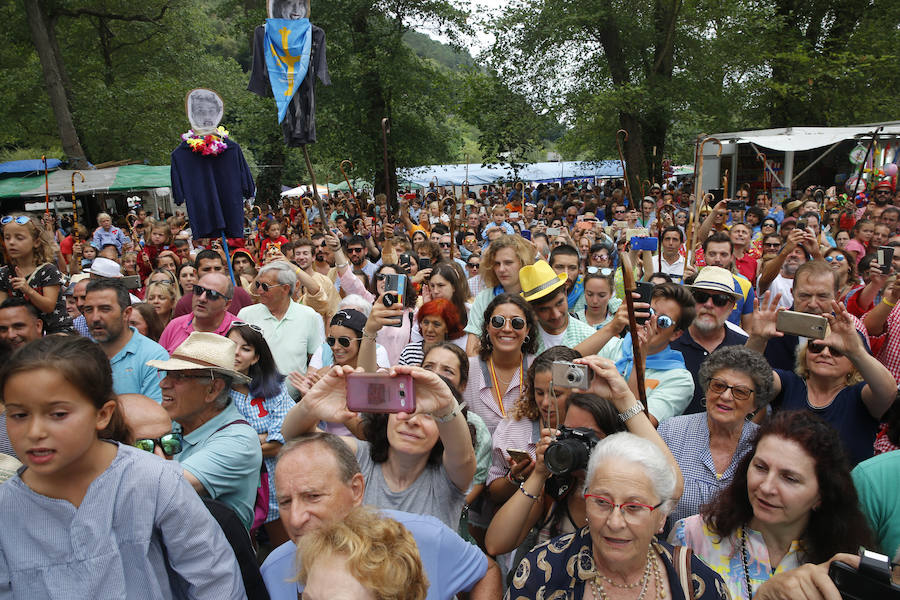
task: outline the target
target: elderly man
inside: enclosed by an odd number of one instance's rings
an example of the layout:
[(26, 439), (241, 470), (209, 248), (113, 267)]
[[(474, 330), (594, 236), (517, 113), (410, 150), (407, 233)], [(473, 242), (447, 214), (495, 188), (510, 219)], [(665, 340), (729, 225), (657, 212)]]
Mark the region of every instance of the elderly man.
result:
[[(198, 253), (195, 262), (198, 279), (210, 273), (219, 273), (228, 276), (226, 261), (222, 254), (214, 250), (206, 249)], [(239, 286), (234, 289), (234, 294), (226, 305), (226, 310), (235, 316), (242, 308), (253, 304), (253, 299), (247, 291)], [(193, 292), (187, 292), (177, 303), (173, 312), (175, 318), (189, 314), (192, 310), (193, 302)]]
[[(297, 600), (303, 586), (294, 581), (297, 571), (296, 544), (303, 536), (347, 515), (353, 508), (362, 504), (366, 484), (354, 454), (340, 438), (331, 434), (318, 432), (306, 435), (286, 445), (280, 453), (276, 469), (276, 491), (284, 524), (291, 539), (274, 550), (263, 563), (262, 574), (272, 600)], [(403, 524), (414, 536), (429, 582), (428, 600), (451, 600), (457, 593), (468, 591), (471, 600), (500, 598), (502, 592), (500, 572), (495, 563), (487, 558), (476, 546), (467, 543), (445, 525), (433, 517), (385, 509), (382, 514)]]
[(235, 318), (226, 308), (233, 295), (234, 288), (228, 276), (218, 273), (210, 273), (201, 277), (193, 287), (192, 304), (192, 313), (175, 318), (168, 324), (160, 337), (159, 343), (171, 354), (193, 331), (212, 332), (224, 337)]
[(712, 235), (703, 242), (704, 258), (707, 266), (717, 266), (732, 272), (734, 291), (741, 296), (729, 317), (729, 321), (746, 329), (749, 325), (752, 318), (755, 296), (753, 285), (747, 278), (742, 275), (734, 273), (734, 263), (733, 242), (727, 233), (720, 232)]
[(119, 279), (98, 279), (88, 282), (84, 305), (82, 310), (92, 336), (110, 360), (112, 370), (114, 391), (118, 394), (134, 393), (146, 395), (158, 402), (162, 401), (157, 370), (145, 364), (151, 360), (165, 360), (168, 356), (166, 350), (156, 342), (140, 334), (136, 328), (127, 326), (132, 310), (128, 291)]
[(29, 342), (43, 337), (43, 323), (36, 308), (24, 298), (14, 297), (9, 297), (0, 304), (0, 340), (6, 341), (15, 350)]
[(262, 457), (259, 437), (230, 400), (229, 392), (233, 383), (249, 381), (247, 377), (234, 370), (236, 344), (230, 339), (209, 332), (193, 332), (172, 354), (169, 360), (152, 360), (147, 363), (166, 375), (159, 384), (162, 392), (162, 406), (173, 420), (180, 425), (183, 438), (182, 450), (173, 457), (183, 468), (185, 477), (198, 493), (221, 501), (234, 510), (248, 530), (252, 526)]
[(76, 332), (84, 337), (91, 338), (88, 326), (81, 311), (83, 310), (87, 284), (92, 276), (88, 273), (80, 273), (72, 276), (71, 280), (73, 284), (72, 291), (72, 298), (79, 315), (73, 318), (73, 326)]
[(733, 275), (722, 267), (708, 266), (700, 270), (693, 284), (689, 287), (696, 302), (696, 315), (690, 326), (676, 339), (669, 343), (671, 348), (682, 353), (686, 367), (694, 379), (694, 391), (693, 398), (683, 414), (704, 412), (704, 394), (699, 379), (699, 370), (701, 365), (711, 353), (720, 347), (745, 344), (748, 336), (727, 320), (739, 298), (731, 284)]
[(341, 298), (334, 284), (327, 276), (317, 272), (313, 267), (314, 252), (312, 239), (302, 238), (296, 242), (285, 245), (284, 249), (288, 258), (300, 269), (294, 270), (298, 278), (299, 287), (297, 295), (300, 303), (308, 306), (321, 315), (326, 323), (336, 311)]
[[(323, 344), (322, 333), (323, 329), (322, 318), (311, 308), (291, 300), (297, 285), (297, 278), (294, 267), (286, 261), (276, 261), (263, 267), (259, 272), (254, 284), (261, 303), (241, 309), (238, 316), (240, 320), (260, 327), (274, 357), (280, 372), (286, 374), (297, 372), (305, 375), (310, 356)], [(291, 385), (290, 392), (295, 399), (299, 392)]]

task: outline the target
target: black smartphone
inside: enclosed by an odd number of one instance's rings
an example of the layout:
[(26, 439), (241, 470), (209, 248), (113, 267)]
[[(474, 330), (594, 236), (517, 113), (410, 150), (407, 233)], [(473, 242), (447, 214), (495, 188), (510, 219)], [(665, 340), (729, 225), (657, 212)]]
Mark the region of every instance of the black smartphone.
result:
[(882, 274), (886, 274), (891, 273), (894, 250), (894, 246), (878, 246), (877, 253), (879, 268)]
[(724, 199), (724, 188), (715, 188), (708, 191), (713, 197), (712, 201), (709, 202), (709, 207), (713, 208)]
[[(655, 286), (653, 283), (644, 281), (638, 281), (635, 283), (636, 287), (636, 292), (640, 293), (640, 298), (634, 300), (637, 302), (650, 303), (653, 291)], [(636, 317), (635, 322), (640, 325), (646, 323), (649, 319), (649, 317)]]
[(727, 210), (735, 212), (744, 212), (746, 209), (746, 203), (742, 200), (728, 200), (726, 203)]
[(420, 270), (428, 269), (432, 267), (430, 258), (420, 257), (419, 260), (419, 270), (422, 271)]

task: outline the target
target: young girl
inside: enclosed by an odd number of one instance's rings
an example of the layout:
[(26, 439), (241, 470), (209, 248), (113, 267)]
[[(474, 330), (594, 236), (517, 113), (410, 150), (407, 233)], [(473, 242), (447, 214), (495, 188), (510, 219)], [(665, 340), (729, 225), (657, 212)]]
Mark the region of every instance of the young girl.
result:
[(288, 243), (288, 239), (281, 235), (281, 225), (276, 219), (272, 219), (265, 225), (265, 232), (267, 236), (261, 240), (259, 255), (260, 259), (260, 263), (264, 263), (266, 251), (270, 244), (274, 244), (279, 247), (284, 244)]
[(874, 222), (868, 219), (862, 219), (854, 225), (852, 230), (853, 238), (848, 241), (844, 246), (844, 250), (848, 251), (854, 258), (857, 265), (868, 252), (867, 248), (874, 232)]
[[(610, 268), (588, 267), (588, 271), (584, 278), (585, 308), (575, 313), (576, 317), (599, 330), (611, 320), (623, 301), (613, 295), (613, 287), (610, 275)], [(603, 275), (606, 271), (609, 275)]]
[(173, 240), (172, 234), (166, 222), (156, 222), (150, 228), (150, 237), (149, 242), (143, 245), (143, 251), (138, 251), (138, 261), (139, 273), (142, 279), (147, 277), (153, 268), (157, 258), (161, 252), (170, 248)]
[(286, 414), (294, 404), (287, 392), (284, 384), (285, 376), (278, 371), (270, 349), (260, 329), (255, 325), (235, 320), (226, 336), (236, 343), (235, 369), (251, 378), (250, 384), (235, 384), (229, 394), (236, 407), (258, 433), (269, 481), (269, 511), (264, 525), (274, 547), (286, 541), (288, 537), (281, 522), (275, 492), (274, 474), (275, 470), (275, 458), (284, 442), (281, 432), (282, 423)]
[(81, 257), (81, 271), (83, 272), (91, 267), (93, 260), (98, 256), (98, 251), (96, 247), (91, 244), (93, 243), (82, 242), (83, 246)]
[(6, 411), (9, 440), (24, 465), (0, 490), (0, 573), (0, 596), (14, 598), (162, 598), (187, 597), (246, 598), (237, 562), (224, 534), (180, 470), (146, 452), (106, 439), (131, 437), (117, 406), (109, 361), (98, 345), (81, 336), (47, 336), (22, 348), (0, 371), (0, 392)]
[(40, 312), (45, 334), (72, 332), (72, 322), (66, 310), (65, 300), (61, 292), (62, 275), (55, 264), (56, 246), (50, 232), (46, 231), (35, 219), (26, 215), (12, 215), (0, 219), (4, 241), (11, 264), (0, 267), (0, 303), (11, 296), (24, 298)]

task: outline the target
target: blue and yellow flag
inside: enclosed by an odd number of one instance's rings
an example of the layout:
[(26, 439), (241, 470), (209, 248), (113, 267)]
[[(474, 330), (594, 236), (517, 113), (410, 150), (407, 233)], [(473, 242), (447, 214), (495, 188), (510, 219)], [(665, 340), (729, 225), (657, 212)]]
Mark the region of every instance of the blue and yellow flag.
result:
[(290, 101), (306, 75), (309, 65), (311, 46), (311, 27), (309, 19), (266, 19), (265, 40), (265, 56), (271, 86), (278, 110), (278, 121), (283, 122)]

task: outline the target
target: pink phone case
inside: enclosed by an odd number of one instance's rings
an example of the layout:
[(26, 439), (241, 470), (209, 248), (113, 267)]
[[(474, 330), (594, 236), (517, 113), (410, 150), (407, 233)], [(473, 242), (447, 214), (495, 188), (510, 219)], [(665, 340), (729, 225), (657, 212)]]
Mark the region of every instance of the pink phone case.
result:
[(350, 411), (372, 413), (397, 413), (402, 412), (411, 413), (415, 412), (415, 399), (413, 391), (413, 383), (411, 375), (397, 375), (392, 377), (386, 373), (352, 373), (347, 376), (347, 407)]

